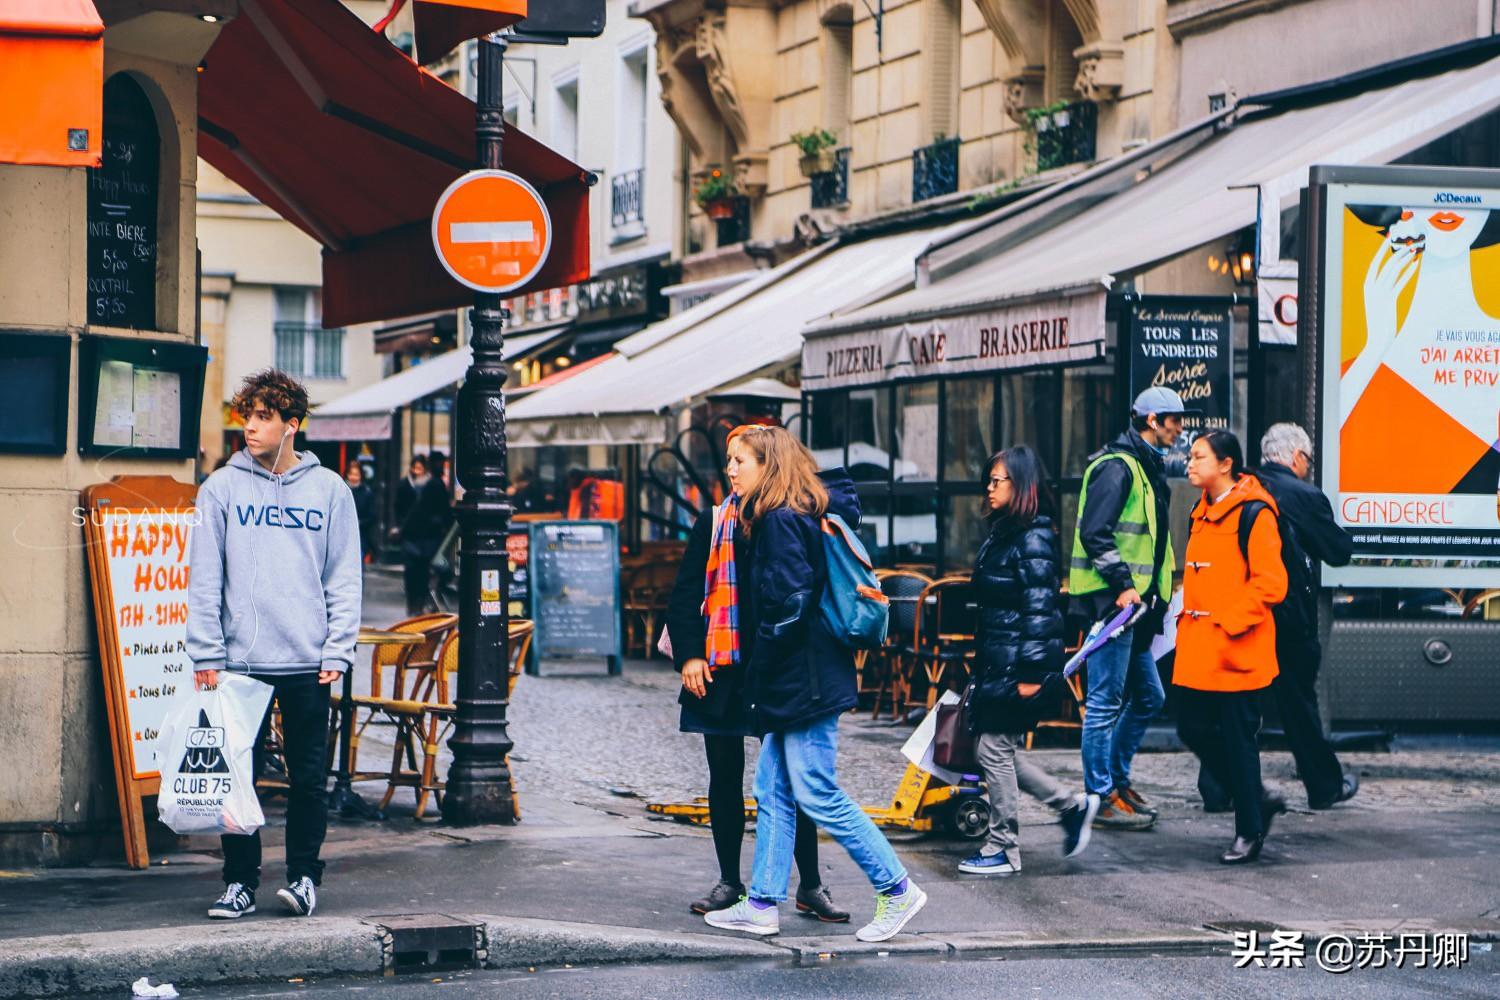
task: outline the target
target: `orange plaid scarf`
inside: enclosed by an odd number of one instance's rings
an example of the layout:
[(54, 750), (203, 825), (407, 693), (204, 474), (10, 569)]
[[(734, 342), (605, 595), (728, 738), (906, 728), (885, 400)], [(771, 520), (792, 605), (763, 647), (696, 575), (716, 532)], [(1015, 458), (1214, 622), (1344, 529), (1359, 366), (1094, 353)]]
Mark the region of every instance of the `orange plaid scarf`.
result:
[(705, 657), (711, 668), (737, 665), (740, 661), (738, 590), (734, 550), (734, 539), (740, 510), (738, 494), (731, 494), (720, 509), (716, 531), (711, 538), (705, 578), (705, 594), (703, 609), (706, 625)]

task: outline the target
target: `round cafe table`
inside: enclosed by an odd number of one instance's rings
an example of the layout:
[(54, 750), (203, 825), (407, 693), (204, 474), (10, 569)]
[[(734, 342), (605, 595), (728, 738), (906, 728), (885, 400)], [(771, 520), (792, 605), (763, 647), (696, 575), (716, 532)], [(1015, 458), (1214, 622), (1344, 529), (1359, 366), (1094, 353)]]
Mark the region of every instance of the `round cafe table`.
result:
[[(372, 807), (352, 790), (350, 761), (352, 754), (354, 711), (352, 683), (353, 666), (344, 673), (339, 711), (339, 758), (335, 773), (335, 784), (330, 795), (329, 808), (345, 818), (384, 819), (383, 813)], [(414, 646), (421, 643), (425, 637), (421, 633), (393, 631), (361, 625), (357, 640), (358, 645)]]

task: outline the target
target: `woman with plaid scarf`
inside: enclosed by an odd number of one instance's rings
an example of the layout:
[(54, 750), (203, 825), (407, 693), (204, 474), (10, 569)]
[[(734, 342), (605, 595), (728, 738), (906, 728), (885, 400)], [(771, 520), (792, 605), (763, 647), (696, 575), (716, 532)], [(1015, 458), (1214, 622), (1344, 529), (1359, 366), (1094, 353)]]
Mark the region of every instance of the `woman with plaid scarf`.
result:
[[(696, 519), (668, 606), (667, 623), (675, 665), (683, 673), (679, 730), (703, 735), (709, 771), (708, 806), (720, 877), (706, 896), (690, 904), (693, 913), (701, 914), (731, 906), (746, 894), (739, 870), (745, 823), (744, 800), (745, 739), (753, 734), (746, 695), (745, 672), (757, 628), (754, 610), (745, 600), (738, 581), (753, 579), (753, 549), (740, 526), (740, 500), (736, 493), (719, 506), (703, 513)], [(828, 922), (847, 922), (850, 914), (836, 907), (818, 872), (817, 829), (800, 811), (796, 817), (794, 854), (800, 880), (796, 900), (797, 912)]]
[[(779, 933), (778, 901), (786, 899), (799, 811), (832, 835), (865, 873), (876, 892), (875, 918), (855, 934), (863, 942), (885, 941), (900, 932), (925, 904), (927, 895), (908, 879), (906, 870), (872, 820), (838, 785), (836, 771), (838, 718), (858, 703), (853, 656), (823, 621), (819, 603), (829, 578), (823, 539), (823, 514), (833, 512), (857, 529), (861, 509), (852, 482), (842, 469), (820, 476), (810, 452), (782, 427), (746, 426), (730, 435), (728, 473), (739, 508), (723, 518), (748, 539), (752, 568), (732, 575), (721, 570), (728, 551), (716, 553), (721, 568), (708, 588), (706, 646), (709, 664), (735, 658), (736, 643), (748, 644), (742, 655), (752, 731), (764, 737), (754, 781), (758, 815), (753, 877), (745, 899), (705, 914), (708, 925), (763, 936)], [(754, 614), (754, 628), (745, 620), (747, 608)]]

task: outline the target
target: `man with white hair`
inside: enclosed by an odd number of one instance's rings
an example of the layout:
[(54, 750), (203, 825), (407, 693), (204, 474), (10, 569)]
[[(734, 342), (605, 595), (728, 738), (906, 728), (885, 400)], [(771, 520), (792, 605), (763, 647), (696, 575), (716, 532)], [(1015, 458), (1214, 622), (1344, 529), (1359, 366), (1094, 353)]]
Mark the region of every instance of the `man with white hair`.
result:
[[(1325, 809), (1352, 798), (1359, 787), (1356, 775), (1345, 774), (1322, 729), (1316, 686), (1321, 657), (1317, 613), (1317, 561), (1340, 567), (1351, 561), (1352, 539), (1335, 521), (1329, 498), (1310, 481), (1314, 448), (1307, 432), (1295, 423), (1278, 423), (1268, 428), (1261, 441), (1262, 463), (1255, 474), (1278, 504), (1289, 583), (1287, 597), (1274, 611), (1279, 674), (1270, 687), (1312, 809)], [(1229, 796), (1199, 776), (1206, 809), (1226, 805)]]

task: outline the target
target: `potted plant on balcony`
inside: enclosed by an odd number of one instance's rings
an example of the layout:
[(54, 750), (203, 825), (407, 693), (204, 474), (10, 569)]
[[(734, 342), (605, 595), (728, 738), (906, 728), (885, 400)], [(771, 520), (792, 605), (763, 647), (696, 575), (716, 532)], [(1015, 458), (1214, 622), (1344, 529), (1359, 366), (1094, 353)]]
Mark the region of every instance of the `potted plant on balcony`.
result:
[(694, 200), (711, 219), (719, 220), (731, 218), (735, 210), (735, 201), (739, 196), (739, 191), (732, 178), (727, 175), (718, 167), (712, 167), (694, 191)]
[(838, 141), (837, 136), (827, 129), (817, 128), (804, 133), (795, 133), (789, 138), (802, 152), (799, 163), (802, 175), (808, 178), (833, 172), (836, 167), (836, 148)]

